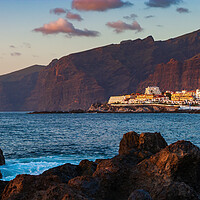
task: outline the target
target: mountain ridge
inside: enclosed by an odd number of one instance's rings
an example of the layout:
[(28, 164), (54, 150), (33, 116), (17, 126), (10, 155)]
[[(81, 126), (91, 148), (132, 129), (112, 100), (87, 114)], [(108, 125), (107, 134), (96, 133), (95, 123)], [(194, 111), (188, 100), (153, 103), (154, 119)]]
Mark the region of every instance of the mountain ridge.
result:
[[(49, 111), (65, 111), (78, 108), (87, 109), (92, 103), (99, 102), (103, 102), (107, 101), (109, 97), (113, 95), (128, 94), (134, 92), (143, 92), (144, 87), (153, 84), (161, 87), (162, 90), (174, 89), (178, 90), (183, 89), (195, 89), (200, 87), (200, 81), (198, 77), (200, 73), (199, 59), (200, 47), (200, 30), (175, 38), (163, 41), (154, 41), (152, 36), (142, 39), (123, 41), (119, 44), (112, 44), (65, 56), (59, 59), (55, 59), (47, 66), (38, 71), (36, 80), (32, 86), (31, 90), (20, 108), (22, 110)], [(0, 90), (0, 98), (2, 95), (1, 88)], [(2, 111), (5, 108), (0, 106)], [(196, 81), (191, 81), (193, 77)], [(0, 77), (0, 86), (1, 84), (1, 75)], [(3, 98), (9, 98), (7, 96)]]

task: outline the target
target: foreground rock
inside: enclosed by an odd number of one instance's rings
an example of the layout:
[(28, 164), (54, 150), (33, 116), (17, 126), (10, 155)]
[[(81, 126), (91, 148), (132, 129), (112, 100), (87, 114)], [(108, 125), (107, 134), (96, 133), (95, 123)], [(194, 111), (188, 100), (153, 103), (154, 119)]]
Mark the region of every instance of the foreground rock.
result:
[(0, 148), (0, 165), (4, 165), (5, 163), (5, 159), (3, 153), (3, 152)]
[[(0, 148), (0, 165), (4, 165), (5, 163), (5, 159), (3, 153), (3, 152)], [(0, 178), (2, 178), (2, 173), (0, 171)], [(0, 189), (1, 191), (1, 187)]]
[(97, 160), (93, 162), (86, 160), (82, 161), (79, 165), (75, 165), (67, 164), (48, 170), (42, 174), (37, 176), (25, 175), (19, 175), (13, 180), (8, 183), (2, 194), (2, 200), (17, 200), (34, 199), (41, 200), (45, 199), (68, 200), (127, 200), (139, 199), (170, 200), (179, 199), (184, 200), (188, 199), (195, 200), (200, 199), (200, 149), (191, 143), (186, 141), (179, 141), (168, 146), (163, 137), (158, 133), (146, 133), (138, 134), (134, 132), (130, 132), (124, 135), (120, 145), (119, 154), (111, 159)]

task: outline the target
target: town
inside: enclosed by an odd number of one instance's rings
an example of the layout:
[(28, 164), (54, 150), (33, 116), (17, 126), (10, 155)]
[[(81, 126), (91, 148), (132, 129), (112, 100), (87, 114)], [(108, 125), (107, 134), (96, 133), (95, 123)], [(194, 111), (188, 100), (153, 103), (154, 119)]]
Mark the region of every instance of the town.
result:
[(128, 95), (116, 96), (111, 96), (109, 99), (108, 104), (116, 105), (117, 104), (124, 104), (128, 105), (139, 104), (158, 104), (173, 105), (177, 105), (181, 106), (182, 105), (186, 105), (193, 106), (200, 105), (200, 89), (196, 89), (195, 91), (188, 91), (184, 90), (180, 91), (174, 91), (176, 92), (171, 91), (161, 92), (159, 87), (155, 86), (153, 87), (147, 87), (144, 94), (137, 93), (135, 94), (133, 93)]

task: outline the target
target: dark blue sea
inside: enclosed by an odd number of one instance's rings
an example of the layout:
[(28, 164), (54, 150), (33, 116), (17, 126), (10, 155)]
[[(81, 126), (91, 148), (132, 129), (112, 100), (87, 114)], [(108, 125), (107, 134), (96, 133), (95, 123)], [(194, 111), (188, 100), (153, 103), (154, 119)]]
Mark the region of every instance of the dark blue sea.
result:
[(200, 147), (200, 114), (169, 114), (165, 113), (151, 114), (130, 114), (118, 114), (114, 113), (110, 114), (38, 114), (32, 115), (24, 113), (0, 113), (0, 148), (3, 150), (6, 161), (6, 165), (0, 166), (0, 170), (3, 175), (3, 180), (11, 180), (18, 174), (39, 174), (48, 169), (66, 163), (78, 164), (83, 159), (94, 160), (98, 158), (110, 158), (114, 156), (118, 153), (119, 143), (124, 133), (131, 131), (136, 131), (137, 133), (146, 132), (160, 132), (167, 142), (170, 144), (179, 140), (188, 140)]

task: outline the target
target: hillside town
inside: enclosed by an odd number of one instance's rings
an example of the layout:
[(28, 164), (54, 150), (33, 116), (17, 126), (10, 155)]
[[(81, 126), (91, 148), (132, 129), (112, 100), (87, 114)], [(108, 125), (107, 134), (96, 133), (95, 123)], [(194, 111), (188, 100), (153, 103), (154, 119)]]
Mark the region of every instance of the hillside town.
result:
[(200, 105), (200, 89), (196, 89), (195, 91), (189, 91), (185, 90), (179, 91), (174, 91), (176, 92), (171, 91), (161, 92), (159, 87), (155, 86), (151, 87), (147, 87), (144, 94), (137, 93), (135, 94), (133, 93), (128, 95), (116, 96), (111, 96), (109, 99), (108, 104), (124, 104), (128, 105), (137, 104), (157, 104), (176, 105), (189, 105), (191, 106)]

